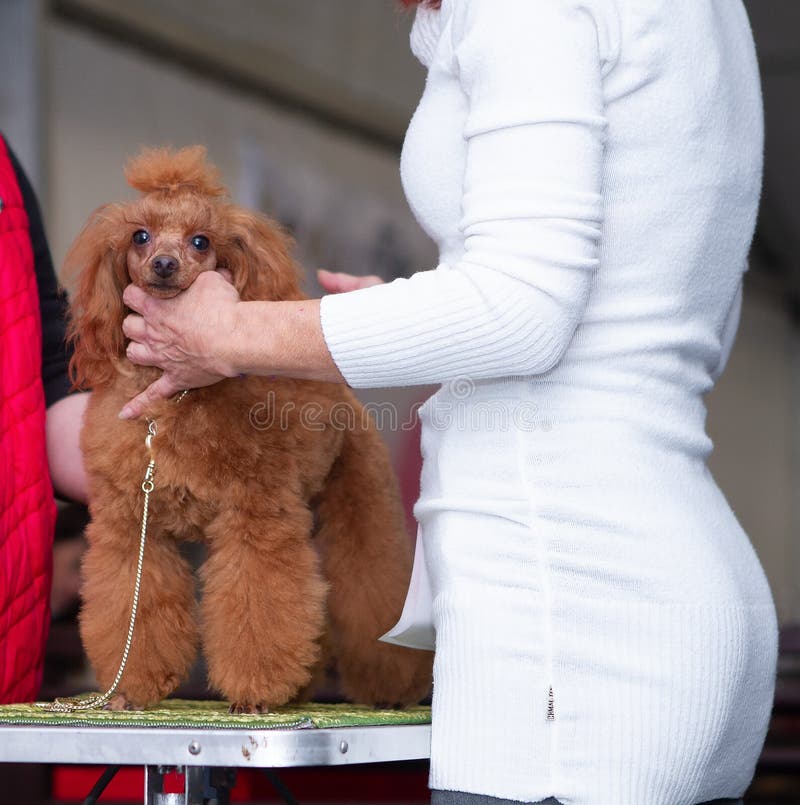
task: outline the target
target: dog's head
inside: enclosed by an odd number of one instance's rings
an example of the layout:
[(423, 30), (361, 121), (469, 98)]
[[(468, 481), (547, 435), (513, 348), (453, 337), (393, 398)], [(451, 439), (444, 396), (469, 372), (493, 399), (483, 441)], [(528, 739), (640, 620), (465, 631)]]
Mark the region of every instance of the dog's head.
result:
[(206, 162), (204, 147), (197, 146), (176, 151), (149, 148), (129, 162), (124, 173), (129, 184), (142, 193), (138, 200), (105, 205), (95, 211), (66, 256), (64, 275), (79, 275), (70, 308), (69, 336), (76, 350), (69, 367), (75, 387), (100, 387), (111, 382), (126, 359), (122, 321), (126, 313), (121, 294), (128, 283), (134, 283), (153, 296), (164, 298), (175, 296), (190, 286), (201, 272), (225, 267), (232, 275), (234, 284), (243, 300), (281, 300), (302, 298), (297, 269), (289, 254), (290, 239), (273, 221), (229, 202), (215, 168)]

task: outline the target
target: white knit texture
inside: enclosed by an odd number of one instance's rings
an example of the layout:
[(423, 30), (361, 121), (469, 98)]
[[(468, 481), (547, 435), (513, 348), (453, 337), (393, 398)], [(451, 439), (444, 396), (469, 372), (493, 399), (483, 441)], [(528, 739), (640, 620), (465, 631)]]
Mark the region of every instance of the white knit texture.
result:
[(406, 136), (400, 170), (411, 210), (440, 247), (440, 266), (387, 285), (322, 299), (323, 334), (338, 366), (353, 387), (443, 382), (421, 411), (424, 466), (416, 512), (427, 558), (437, 633), (431, 786), (527, 801), (556, 797), (565, 805), (685, 805), (743, 794), (749, 783), (766, 733), (774, 686), (778, 628), (771, 593), (755, 551), (705, 466), (712, 445), (706, 433), (704, 397), (723, 368), (736, 333), (744, 272), (759, 200), (763, 142), (761, 97), (751, 32), (740, 0), (443, 0), (441, 10), (418, 9), (411, 48), (429, 70), (425, 89)]

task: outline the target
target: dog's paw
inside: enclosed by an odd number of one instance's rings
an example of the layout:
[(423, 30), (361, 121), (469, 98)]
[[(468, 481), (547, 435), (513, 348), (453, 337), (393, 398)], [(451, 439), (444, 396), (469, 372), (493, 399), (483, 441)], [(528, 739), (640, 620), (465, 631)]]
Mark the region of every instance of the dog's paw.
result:
[(270, 712), (266, 705), (258, 704), (252, 704), (244, 702), (232, 702), (229, 708), (229, 713), (237, 715), (244, 714), (266, 714)]
[(373, 705), (373, 709), (378, 710), (401, 710), (405, 709), (406, 705), (404, 703), (400, 702), (378, 701)]
[(116, 694), (104, 705), (103, 709), (105, 710), (121, 712), (134, 709), (131, 703), (127, 699), (124, 694)]

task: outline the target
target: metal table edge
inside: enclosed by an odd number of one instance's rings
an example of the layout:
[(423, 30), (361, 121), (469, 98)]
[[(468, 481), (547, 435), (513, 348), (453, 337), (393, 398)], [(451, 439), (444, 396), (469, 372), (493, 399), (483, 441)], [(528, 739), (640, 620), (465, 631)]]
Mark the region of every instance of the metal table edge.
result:
[(430, 755), (430, 724), (332, 727), (315, 729), (218, 729), (119, 727), (90, 727), (11, 725), (0, 725), (0, 762), (85, 764), (218, 766), (244, 768), (345, 765), (427, 759)]

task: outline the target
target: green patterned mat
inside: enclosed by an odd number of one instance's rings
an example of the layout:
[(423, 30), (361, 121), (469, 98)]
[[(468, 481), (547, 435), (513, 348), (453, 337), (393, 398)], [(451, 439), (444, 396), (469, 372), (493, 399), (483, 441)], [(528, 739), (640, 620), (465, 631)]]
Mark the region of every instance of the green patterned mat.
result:
[(430, 724), (430, 706), (416, 706), (401, 710), (377, 710), (363, 705), (310, 703), (306, 705), (280, 707), (274, 713), (253, 715), (230, 715), (226, 702), (169, 699), (146, 711), (129, 711), (117, 712), (97, 710), (68, 713), (54, 713), (30, 704), (0, 705), (0, 725), (80, 726), (103, 727), (210, 728), (229, 729), (291, 729), (361, 726)]

